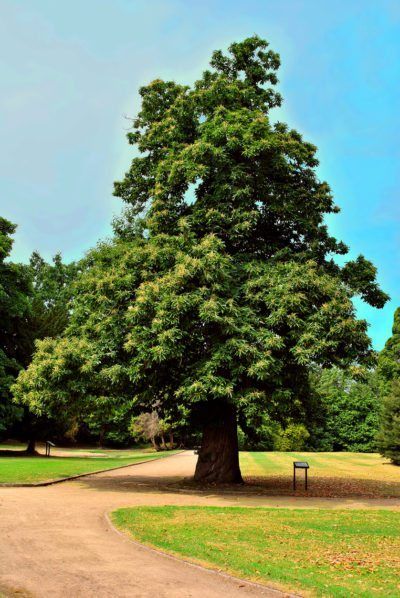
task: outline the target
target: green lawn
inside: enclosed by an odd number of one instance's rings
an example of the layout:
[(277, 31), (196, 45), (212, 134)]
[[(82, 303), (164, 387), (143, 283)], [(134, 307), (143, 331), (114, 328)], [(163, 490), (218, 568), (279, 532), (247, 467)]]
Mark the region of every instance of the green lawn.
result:
[[(243, 475), (247, 481), (265, 486), (269, 493), (282, 495), (287, 494), (292, 494), (292, 483), (293, 461), (298, 460), (302, 461), (307, 460), (310, 466), (308, 496), (335, 496), (350, 497), (354, 496), (377, 497), (400, 497), (400, 467), (394, 465), (376, 453), (342, 453), (272, 452), (243, 452), (239, 455)], [(303, 472), (299, 472), (298, 492), (302, 493)]]
[(185, 558), (227, 571), (238, 576), (292, 590), (305, 590), (316, 596), (330, 596), (346, 598), (350, 596), (400, 596), (400, 513), (395, 511), (327, 510), (298, 510), (228, 507), (140, 507), (119, 509), (111, 515), (115, 525), (139, 541)]
[[(97, 452), (93, 450), (93, 457), (74, 456), (74, 450), (65, 451), (66, 456), (42, 457), (0, 456), (0, 483), (31, 483), (52, 480), (90, 472), (108, 469), (147, 460), (162, 458), (174, 454), (174, 451), (156, 453), (142, 450), (116, 451), (100, 451), (102, 456), (96, 456)], [(88, 453), (92, 451), (84, 451)]]

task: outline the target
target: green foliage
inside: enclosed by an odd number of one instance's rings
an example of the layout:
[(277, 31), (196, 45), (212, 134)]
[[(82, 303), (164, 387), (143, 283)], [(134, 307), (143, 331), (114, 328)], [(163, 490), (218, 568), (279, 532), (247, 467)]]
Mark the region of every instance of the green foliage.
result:
[(132, 414), (131, 406), (132, 398), (129, 394), (128, 379), (119, 357), (123, 352), (123, 340), (126, 330), (123, 318), (127, 303), (133, 292), (131, 268), (141, 256), (133, 256), (120, 243), (113, 246), (105, 243), (92, 251), (80, 265), (82, 272), (74, 281), (71, 292), (69, 286), (66, 291), (74, 294), (73, 308), (69, 315), (68, 336), (61, 339), (45, 339), (37, 341), (35, 358), (18, 380), (14, 388), (15, 399), (28, 407), (37, 416), (50, 418), (68, 428), (71, 422), (85, 425), (92, 433), (100, 436), (103, 442), (125, 444), (129, 439), (128, 427)]
[(80, 415), (82, 409), (90, 413), (97, 412), (103, 416), (110, 411), (108, 397), (102, 394), (102, 390), (107, 388), (107, 378), (103, 371), (99, 370), (98, 357), (92, 345), (86, 339), (68, 338), (61, 339), (45, 339), (37, 342), (37, 350), (33, 361), (26, 370), (21, 372), (13, 389), (15, 397), (20, 403), (28, 405), (31, 411), (38, 416), (46, 416), (51, 417), (60, 422)]
[(305, 449), (308, 440), (310, 436), (309, 432), (303, 424), (290, 423), (286, 428), (279, 431), (275, 438), (274, 448), (278, 451), (300, 451)]
[(16, 384), (16, 395), (38, 413), (93, 413), (95, 418), (106, 418), (125, 402), (132, 402), (133, 411), (151, 411), (156, 404), (163, 416), (175, 421), (192, 413), (192, 425), (197, 426), (195, 414), (211, 403), (233, 402), (240, 414), (252, 409), (288, 421), (303, 417), (309, 397), (308, 370), (312, 365), (368, 366), (374, 361), (365, 321), (357, 320), (351, 298), (358, 293), (371, 305), (382, 306), (388, 298), (375, 283), (375, 268), (363, 257), (340, 268), (331, 256), (348, 252), (346, 246), (329, 234), (324, 219), (326, 214), (337, 212), (328, 185), (317, 178), (316, 148), (287, 126), (270, 120), (269, 111), (282, 102), (274, 88), (280, 57), (267, 48), (268, 44), (255, 36), (230, 46), (228, 56), (219, 51), (212, 54), (211, 67), (192, 87), (156, 80), (140, 90), (143, 105), (127, 138), (139, 151), (123, 181), (115, 184), (115, 194), (127, 202), (127, 212), (114, 223), (116, 238), (92, 251), (82, 265), (82, 273), (75, 284), (71, 319), (62, 339), (39, 343), (35, 359)]
[(73, 292), (73, 284), (78, 272), (78, 266), (74, 263), (64, 264), (60, 254), (56, 254), (53, 258), (52, 263), (48, 263), (35, 251), (31, 256), (28, 271), (32, 281), (33, 291), (31, 303), (31, 314), (29, 328), (32, 346), (36, 339), (55, 338), (63, 332), (69, 320), (69, 305)]
[(280, 429), (280, 425), (276, 422), (272, 421), (268, 415), (258, 410), (254, 413), (242, 411), (240, 417), (238, 433), (239, 441), (239, 447), (241, 450), (266, 451), (270, 451), (274, 450), (275, 439)]
[(325, 451), (343, 451), (372, 452), (376, 450), (376, 436), (379, 426), (379, 417), (381, 402), (382, 386), (380, 378), (374, 370), (366, 373), (363, 380), (355, 380), (350, 373), (335, 368), (312, 372), (311, 384), (314, 397), (315, 407), (310, 427), (311, 436), (310, 443), (314, 449)]
[[(6, 434), (11, 428), (14, 434), (25, 436), (32, 431), (33, 422), (27, 410), (11, 401), (10, 389), (19, 371), (30, 363), (37, 338), (56, 337), (64, 330), (68, 320), (68, 301), (71, 295), (70, 284), (77, 268), (73, 264), (67, 266), (62, 263), (60, 255), (56, 255), (52, 265), (46, 263), (37, 253), (33, 253), (29, 265), (16, 264), (6, 261), (12, 248), (12, 236), (16, 227), (4, 219), (0, 219), (0, 317), (2, 324), (0, 335), (0, 433)], [(42, 427), (44, 423), (36, 419), (35, 428)]]
[(400, 308), (397, 308), (394, 315), (394, 320), (392, 332), (392, 336), (389, 338), (379, 356), (378, 367), (378, 371), (384, 386), (384, 397), (380, 421), (380, 427), (378, 437), (378, 444), (381, 454), (391, 459), (393, 463), (400, 465)]
[(145, 155), (134, 158), (124, 181), (116, 184), (115, 193), (145, 218), (148, 244), (176, 246), (175, 255), (141, 283), (130, 313), (130, 329), (125, 347), (132, 356), (130, 374), (137, 389), (137, 399), (145, 404), (149, 397), (159, 393), (170, 400), (173, 395), (185, 405), (212, 400), (231, 400), (244, 410), (249, 403), (258, 403), (262, 409), (294, 416), (307, 396), (306, 370), (312, 363), (350, 365), (358, 361), (369, 363), (371, 356), (365, 322), (356, 320), (351, 298), (355, 292), (374, 305), (384, 305), (387, 296), (376, 286), (374, 267), (362, 257), (341, 269), (331, 261), (331, 253), (346, 254), (346, 247), (329, 235), (323, 222), (324, 214), (337, 211), (327, 184), (316, 179), (316, 148), (282, 123), (270, 124), (269, 110), (280, 103), (279, 94), (263, 84), (275, 85), (279, 57), (257, 36), (231, 46), (229, 56), (214, 52), (210, 70), (191, 88), (157, 80), (141, 90), (142, 108), (128, 137)]
[(400, 380), (400, 308), (397, 308), (394, 315), (394, 319), (392, 331), (392, 335), (386, 343), (384, 349), (379, 353), (378, 369), (380, 375), (387, 384), (389, 390), (393, 380)]
[(378, 444), (381, 454), (390, 459), (395, 465), (400, 465), (400, 380), (393, 380), (391, 392), (384, 398), (381, 417), (381, 422), (378, 438)]
[(11, 238), (17, 227), (3, 218), (0, 218), (0, 352), (0, 435), (4, 434), (11, 424), (22, 416), (22, 411), (13, 404), (11, 400), (10, 388), (21, 368), (24, 364), (25, 350), (23, 339), (23, 333), (29, 317), (30, 311), (29, 296), (31, 289), (29, 278), (23, 266), (6, 261), (11, 251), (13, 242)]

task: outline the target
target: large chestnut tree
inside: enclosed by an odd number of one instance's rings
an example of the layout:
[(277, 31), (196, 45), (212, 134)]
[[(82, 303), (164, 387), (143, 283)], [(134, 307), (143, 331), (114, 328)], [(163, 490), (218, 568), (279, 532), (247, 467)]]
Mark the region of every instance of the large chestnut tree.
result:
[(273, 118), (273, 109), (282, 103), (276, 88), (279, 57), (264, 40), (255, 36), (231, 45), (227, 54), (215, 51), (209, 68), (192, 87), (157, 79), (139, 91), (143, 102), (127, 138), (135, 149), (131, 166), (122, 181), (115, 184), (115, 193), (128, 204), (124, 216), (115, 223), (116, 239), (92, 252), (77, 285), (70, 324), (62, 340), (39, 343), (36, 358), (17, 386), (17, 395), (39, 411), (72, 404), (83, 410), (109, 409), (129, 400), (137, 410), (149, 409), (156, 403), (163, 414), (184, 413), (193, 426), (202, 426), (203, 438), (195, 474), (198, 481), (222, 483), (242, 481), (238, 459), (237, 420), (263, 411), (280, 420), (302, 418), (309, 402), (308, 371), (312, 365), (358, 368), (372, 364), (373, 358), (365, 320), (357, 319), (351, 298), (358, 296), (374, 307), (382, 307), (388, 298), (376, 282), (376, 268), (362, 256), (353, 261), (334, 260), (349, 249), (330, 234), (323, 218), (338, 211), (328, 185), (317, 177), (316, 148), (298, 133)]

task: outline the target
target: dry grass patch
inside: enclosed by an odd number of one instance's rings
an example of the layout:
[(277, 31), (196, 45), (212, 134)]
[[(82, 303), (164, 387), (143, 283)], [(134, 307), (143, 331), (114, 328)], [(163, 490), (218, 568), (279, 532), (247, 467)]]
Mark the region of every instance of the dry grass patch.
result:
[[(351, 453), (310, 453), (242, 452), (240, 458), (242, 471), (245, 479), (249, 484), (257, 486), (264, 492), (271, 495), (293, 495), (292, 484), (293, 461), (297, 460), (301, 461), (306, 460), (310, 463), (308, 496), (331, 497), (339, 497), (396, 498), (400, 497), (400, 467), (394, 466), (377, 454)], [(305, 495), (301, 471), (298, 476), (298, 487), (295, 495)]]

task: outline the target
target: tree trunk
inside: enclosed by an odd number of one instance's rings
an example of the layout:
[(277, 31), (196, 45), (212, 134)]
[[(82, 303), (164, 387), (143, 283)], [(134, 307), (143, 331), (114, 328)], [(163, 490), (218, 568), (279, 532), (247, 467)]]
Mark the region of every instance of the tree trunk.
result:
[(173, 449), (174, 447), (174, 437), (173, 432), (170, 432), (169, 435), (169, 445), (170, 449)]
[(163, 434), (161, 434), (161, 446), (163, 450), (166, 450), (167, 449), (165, 441), (165, 438)]
[(153, 436), (149, 438), (151, 439), (150, 440), (154, 449), (157, 451), (159, 451), (160, 448), (156, 441), (155, 437)]
[(204, 425), (201, 449), (200, 448), (194, 479), (196, 481), (208, 483), (243, 483), (239, 465), (239, 460), (237, 430), (236, 410), (231, 404), (223, 402), (211, 406), (207, 411), (207, 418)]
[(99, 448), (103, 448), (104, 442), (105, 432), (106, 432), (104, 427), (102, 426), (100, 429), (98, 443)]
[(36, 449), (36, 441), (35, 437), (30, 437), (27, 444), (26, 453), (28, 455), (35, 455), (37, 454)]

